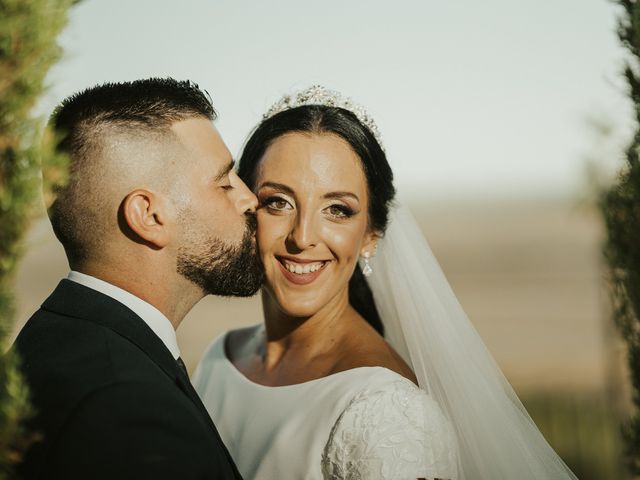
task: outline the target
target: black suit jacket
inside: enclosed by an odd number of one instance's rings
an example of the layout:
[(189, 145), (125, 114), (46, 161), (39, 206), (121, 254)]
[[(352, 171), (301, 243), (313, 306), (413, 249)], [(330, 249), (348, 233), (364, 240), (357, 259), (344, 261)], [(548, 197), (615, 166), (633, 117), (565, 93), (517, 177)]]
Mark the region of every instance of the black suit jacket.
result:
[(26, 479), (171, 479), (241, 479), (240, 475), (207, 412), (188, 379), (163, 343), (139, 317), (124, 305), (107, 296), (69, 280), (63, 280), (21, 331), (14, 345), (21, 357), (23, 370), (31, 390), (33, 404), (37, 412), (31, 426), (44, 437), (30, 449), (19, 473)]

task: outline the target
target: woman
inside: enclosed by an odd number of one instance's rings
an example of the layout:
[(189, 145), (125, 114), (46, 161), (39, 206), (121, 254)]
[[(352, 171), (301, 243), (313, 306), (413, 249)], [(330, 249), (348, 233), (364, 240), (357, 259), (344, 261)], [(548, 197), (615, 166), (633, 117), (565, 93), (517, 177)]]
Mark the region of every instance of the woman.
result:
[[(362, 108), (322, 87), (313, 87), (294, 97), (285, 97), (269, 111), (249, 139), (240, 160), (239, 174), (259, 198), (257, 239), (267, 279), (263, 292), (264, 324), (227, 333), (215, 341), (201, 361), (194, 383), (245, 479), (360, 478), (401, 479), (566, 479), (575, 478), (538, 432), (461, 309), (414, 222), (402, 209), (389, 214), (395, 191), (390, 170), (375, 124)], [(362, 274), (368, 274), (373, 295)]]

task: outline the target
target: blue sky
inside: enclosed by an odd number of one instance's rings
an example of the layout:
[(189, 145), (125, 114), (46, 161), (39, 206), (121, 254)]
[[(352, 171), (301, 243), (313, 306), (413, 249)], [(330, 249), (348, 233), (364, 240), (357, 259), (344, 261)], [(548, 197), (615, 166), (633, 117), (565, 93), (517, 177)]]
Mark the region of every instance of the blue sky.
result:
[(163, 75), (192, 79), (210, 92), (220, 116), (218, 126), (233, 154), (238, 153), (246, 136), (264, 111), (283, 94), (317, 83), (342, 91), (367, 107), (378, 123), (403, 196), (443, 200), (528, 197), (570, 197), (577, 193), (585, 182), (584, 159), (597, 142), (586, 121), (591, 118), (611, 124), (614, 133), (603, 152), (610, 154), (601, 163), (609, 171), (621, 164), (620, 150), (631, 129), (631, 113), (621, 75), (624, 55), (615, 35), (617, 8), (607, 0), (465, 0), (450, 2), (428, 0), (366, 1), (361, 0), (310, 2), (302, 0), (248, 1), (214, 0), (87, 0), (75, 7), (61, 41), (66, 55), (49, 76), (50, 89), (37, 110), (47, 114), (64, 96), (96, 83)]

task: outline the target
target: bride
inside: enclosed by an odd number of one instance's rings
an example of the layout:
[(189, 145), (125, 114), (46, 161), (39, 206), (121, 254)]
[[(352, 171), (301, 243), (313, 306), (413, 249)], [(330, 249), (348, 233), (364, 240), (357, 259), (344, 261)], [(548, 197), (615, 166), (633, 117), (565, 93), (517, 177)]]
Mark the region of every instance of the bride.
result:
[(239, 163), (239, 174), (259, 198), (257, 238), (267, 280), (262, 292), (264, 324), (226, 333), (212, 343), (195, 373), (194, 384), (245, 479), (449, 479), (484, 480), (572, 479), (576, 478), (542, 437), (466, 317), (410, 214), (394, 205), (393, 177), (375, 123), (363, 108), (336, 93), (317, 86), (281, 100), (270, 109), (247, 141)]

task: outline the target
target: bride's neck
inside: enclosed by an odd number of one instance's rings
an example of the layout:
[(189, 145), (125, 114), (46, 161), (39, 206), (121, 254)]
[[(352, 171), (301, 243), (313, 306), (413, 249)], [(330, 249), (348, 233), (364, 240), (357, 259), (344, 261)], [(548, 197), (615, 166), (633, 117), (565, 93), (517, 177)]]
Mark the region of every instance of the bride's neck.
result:
[(293, 355), (297, 358), (301, 359), (305, 358), (309, 359), (331, 353), (349, 331), (351, 316), (357, 315), (348, 302), (348, 294), (338, 296), (311, 316), (305, 317), (295, 317), (286, 314), (269, 294), (263, 293), (262, 298), (265, 321), (266, 337), (262, 354), (266, 368), (277, 365), (285, 355)]

